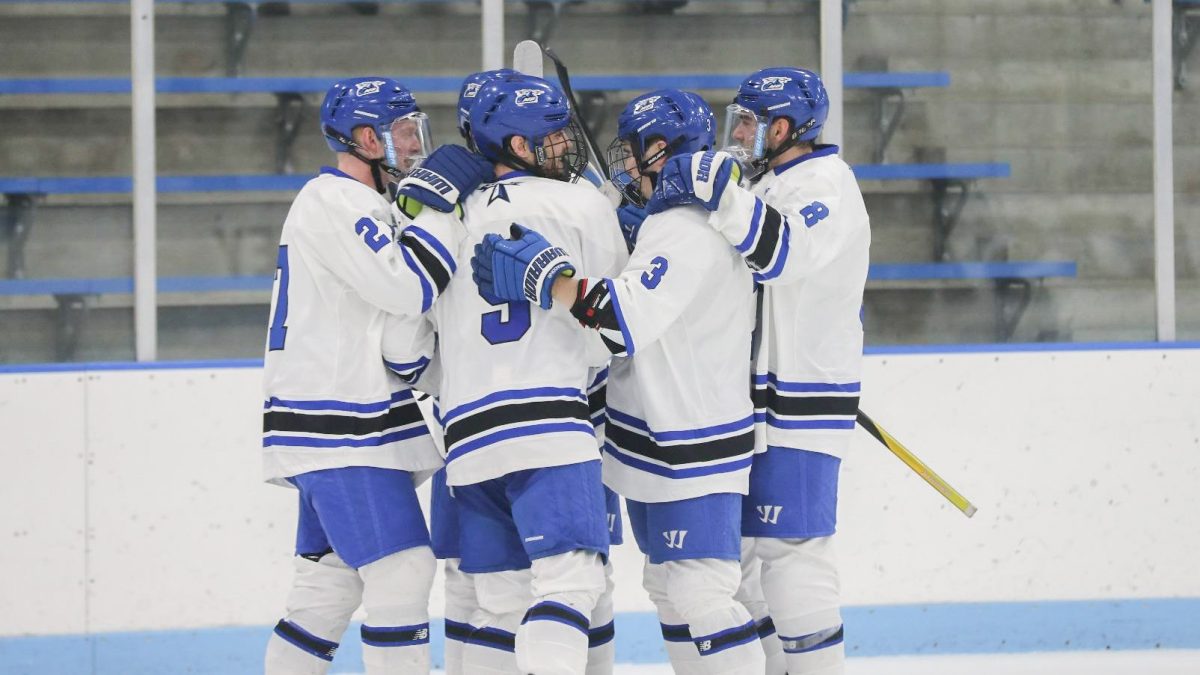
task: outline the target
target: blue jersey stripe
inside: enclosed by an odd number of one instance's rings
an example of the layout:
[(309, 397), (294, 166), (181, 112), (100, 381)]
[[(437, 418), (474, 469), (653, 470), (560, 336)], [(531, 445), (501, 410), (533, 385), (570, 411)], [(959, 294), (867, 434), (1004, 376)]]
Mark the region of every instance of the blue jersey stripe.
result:
[(423, 272), (420, 270), (405, 246), (397, 244), (400, 249), (403, 258), (407, 266), (419, 280), (422, 292), (422, 300), (421, 311), (426, 312), (432, 307), (433, 297), (432, 285)]
[(502, 430), (461, 443), (452, 449), (448, 454), (446, 459), (447, 463), (456, 460), (473, 451), (503, 441), (523, 437), (568, 432), (581, 432), (586, 434), (591, 438), (595, 439), (595, 431), (590, 422), (573, 421), (538, 424)]
[(570, 397), (586, 400), (585, 394), (580, 389), (549, 387), (534, 388), (517, 390), (505, 390), (496, 392), (474, 401), (460, 405), (446, 412), (442, 419), (443, 424), (448, 424), (456, 418), (485, 406), (501, 401), (540, 398), (553, 398)]
[(277, 446), (292, 447), (334, 448), (339, 447), (374, 447), (414, 438), (428, 434), (428, 430), (422, 422), (411, 427), (373, 437), (360, 438), (302, 437), (280, 436), (266, 436), (263, 440), (264, 447), (273, 447)]
[(742, 242), (735, 247), (738, 252), (744, 255), (751, 249), (760, 228), (762, 212), (764, 204), (761, 199), (755, 197), (755, 203), (747, 236)]
[(781, 274), (786, 263), (790, 250), (790, 226), (787, 219), (784, 217), (780, 235), (781, 240), (774, 264), (768, 269), (755, 273), (754, 275), (758, 281), (763, 282), (772, 280), (776, 278)]
[(606, 411), (613, 420), (645, 432), (656, 442), (679, 440), (696, 440), (738, 431), (746, 430), (752, 426), (754, 420), (753, 415), (731, 422), (718, 425), (690, 430), (678, 430), (657, 432), (650, 430), (646, 422), (610, 407)]
[(769, 426), (777, 428), (798, 430), (802, 429), (813, 430), (852, 430), (856, 423), (854, 419), (844, 420), (796, 420), (780, 419), (768, 413), (766, 421)]
[(385, 401), (366, 403), (347, 402), (334, 400), (288, 400), (272, 397), (264, 402), (264, 409), (280, 408), (305, 411), (333, 411), (363, 413), (380, 412), (387, 409), (398, 402), (411, 400), (413, 396), (412, 391), (407, 389), (393, 393), (390, 399)]
[(603, 283), (607, 284), (609, 289), (609, 295), (623, 340), (624, 340), (625, 354), (631, 357), (635, 352), (635, 346), (633, 342), (616, 293), (616, 288), (611, 279), (604, 279)]
[(753, 452), (748, 453), (745, 457), (728, 462), (709, 466), (674, 469), (638, 459), (622, 452), (610, 443), (606, 442), (603, 447), (606, 452), (622, 463), (639, 470), (669, 478), (678, 479), (705, 476), (723, 473), (729, 473), (750, 467), (753, 460)]
[(440, 241), (425, 230), (415, 225), (410, 225), (404, 229), (404, 232), (410, 232), (421, 239), (437, 252), (437, 253), (444, 261), (452, 276), (457, 268), (454, 257), (445, 247)]
[(791, 382), (779, 380), (776, 375), (772, 373), (765, 377), (760, 375), (755, 375), (755, 385), (761, 385), (769, 382), (778, 391), (808, 393), (830, 392), (857, 393), (861, 391), (861, 382), (839, 383), (815, 382)]

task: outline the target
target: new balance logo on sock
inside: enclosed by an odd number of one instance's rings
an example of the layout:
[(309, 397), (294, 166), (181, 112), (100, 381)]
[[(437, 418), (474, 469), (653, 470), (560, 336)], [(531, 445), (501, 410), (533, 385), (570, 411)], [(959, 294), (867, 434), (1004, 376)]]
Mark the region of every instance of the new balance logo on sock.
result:
[(666, 542), (667, 547), (673, 549), (682, 549), (684, 546), (684, 540), (688, 531), (686, 530), (672, 530), (670, 531), (665, 531), (662, 533)]
[(429, 632), (427, 628), (421, 628), (414, 633), (414, 639), (419, 641), (428, 639), (429, 635)]
[(712, 644), (711, 640), (702, 640), (698, 645), (698, 651), (703, 652), (707, 652), (712, 648)]
[(768, 505), (760, 505), (756, 507), (761, 521), (766, 524), (777, 524), (780, 514), (782, 510), (782, 506)]

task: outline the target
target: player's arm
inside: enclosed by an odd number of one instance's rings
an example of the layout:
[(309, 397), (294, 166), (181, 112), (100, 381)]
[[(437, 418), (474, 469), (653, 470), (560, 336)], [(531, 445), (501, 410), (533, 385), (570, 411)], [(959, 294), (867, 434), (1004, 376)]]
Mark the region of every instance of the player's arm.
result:
[(739, 171), (735, 160), (725, 152), (708, 152), (670, 158), (662, 171), (658, 188), (648, 207), (652, 212), (687, 204), (699, 204), (711, 212), (709, 222), (742, 256), (760, 284), (785, 283), (801, 279), (820, 269), (838, 256), (845, 246), (850, 228), (843, 226), (839, 191), (827, 177), (815, 178), (802, 185), (782, 185), (784, 193), (773, 197), (769, 203), (738, 184)]
[(435, 328), (426, 316), (387, 315), (382, 338), (382, 354), (385, 365), (406, 383), (416, 389), (436, 396), (439, 376), (435, 351), (437, 342)]
[(657, 228), (657, 237), (644, 237), (623, 272), (613, 277), (576, 278), (574, 261), (561, 248), (555, 247), (537, 233), (514, 225), (512, 241), (490, 234), (477, 248), (472, 263), (476, 281), (483, 293), (508, 301), (529, 300), (548, 310), (554, 300), (567, 307), (580, 323), (597, 330), (611, 354), (626, 356), (656, 341), (694, 299), (706, 269), (711, 267), (713, 251), (696, 232), (666, 227)]

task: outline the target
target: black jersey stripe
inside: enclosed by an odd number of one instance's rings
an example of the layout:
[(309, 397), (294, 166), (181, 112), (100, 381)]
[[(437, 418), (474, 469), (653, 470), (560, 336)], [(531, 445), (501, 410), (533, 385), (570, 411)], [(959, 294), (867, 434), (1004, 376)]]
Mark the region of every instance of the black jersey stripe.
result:
[[(856, 415), (859, 403), (859, 397), (855, 396), (838, 397), (834, 396), (791, 396), (768, 389), (765, 394), (766, 408), (780, 415), (791, 416), (851, 416)], [(756, 399), (755, 406), (760, 407)]]
[(352, 435), (359, 436), (379, 433), (418, 422), (423, 419), (419, 408), (415, 401), (410, 400), (402, 404), (398, 404), (381, 414), (369, 417), (363, 417), (331, 413), (309, 414), (276, 410), (264, 412), (263, 419), (263, 433), (279, 432), (308, 433), (334, 435)]
[(606, 406), (606, 386), (602, 386), (588, 395), (588, 407), (591, 415), (604, 411)]
[(588, 403), (578, 399), (570, 400), (550, 400), (510, 403), (493, 407), (476, 413), (457, 418), (447, 426), (445, 433), (445, 444), (448, 449), (469, 438), (499, 427), (525, 422), (540, 422), (567, 419), (575, 419), (585, 422), (590, 421), (590, 412)]
[(688, 443), (673, 444), (668, 446), (660, 446), (647, 436), (614, 423), (610, 420), (605, 429), (606, 439), (619, 449), (629, 454), (636, 455), (674, 466), (686, 464), (724, 460), (739, 456), (751, 451), (754, 445), (754, 434), (752, 429), (727, 437)]
[(410, 233), (403, 233), (399, 242), (414, 254), (420, 267), (426, 272), (434, 283), (439, 293), (444, 291), (450, 280), (452, 273), (438, 255), (427, 247), (420, 239)]
[(752, 268), (758, 271), (768, 268), (775, 257), (776, 250), (779, 246), (783, 220), (779, 212), (769, 205), (764, 204), (761, 231), (757, 244), (746, 257), (748, 262)]

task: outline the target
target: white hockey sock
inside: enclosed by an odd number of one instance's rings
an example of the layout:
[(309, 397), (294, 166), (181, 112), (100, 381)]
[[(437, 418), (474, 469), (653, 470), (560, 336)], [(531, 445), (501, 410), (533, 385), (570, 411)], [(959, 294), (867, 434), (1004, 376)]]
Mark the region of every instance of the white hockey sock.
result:
[(589, 648), (589, 618), (605, 588), (604, 569), (599, 554), (589, 551), (578, 550), (533, 560), (531, 590), (535, 600), (523, 617), (516, 636), (517, 663), (522, 673), (537, 675), (578, 675), (586, 671)]
[(529, 570), (473, 574), (478, 605), (470, 620), (470, 633), (462, 649), (463, 661), (463, 672), (472, 675), (508, 675), (520, 673), (517, 666), (515, 647), (516, 633), (523, 615), (531, 601), (530, 585), (532, 576)]
[(324, 675), (329, 669), (334, 654), (339, 646), (337, 642), (321, 638), (293, 622), (285, 619), (279, 622), (268, 643), (265, 664), (265, 674), (270, 675)]
[(782, 648), (782, 644), (774, 627), (773, 622), (770, 615), (760, 619), (756, 619), (756, 627), (759, 638), (766, 660), (766, 675), (788, 675), (788, 664)]
[(612, 565), (609, 561), (604, 567), (606, 587), (591, 614), (589, 626), (589, 645), (586, 675), (612, 675), (615, 652), (615, 627), (613, 621), (613, 607), (612, 596), (614, 585), (612, 578)]
[(446, 675), (464, 675), (463, 660), (463, 648), (471, 630), (470, 622), (471, 616), (478, 606), (472, 575), (459, 571), (457, 559), (446, 559), (445, 564), (445, 647), (444, 652)]
[(783, 633), (780, 638), (786, 660), (788, 673), (799, 675), (842, 675), (845, 671), (844, 664), (845, 660), (842, 625), (804, 635), (792, 636)]
[(741, 581), (741, 570), (737, 561), (706, 558), (662, 563), (665, 570), (670, 604), (686, 622), (706, 673), (713, 675), (762, 675), (765, 671), (765, 656), (759, 643), (755, 624), (746, 608), (734, 598)]
[(362, 584), (356, 571), (346, 565), (332, 552), (317, 561), (298, 556), (293, 560), (296, 570), (292, 588), (287, 599), (287, 615), (278, 624), (268, 643), (264, 668), (266, 675), (325, 675), (352, 614), (361, 602)]
[(359, 572), (364, 582), (363, 601), (366, 617), (361, 630), (363, 646), (363, 661), (367, 675), (427, 674), (430, 669), (428, 599), (436, 563), (428, 546), (421, 546), (394, 553), (360, 568)]

